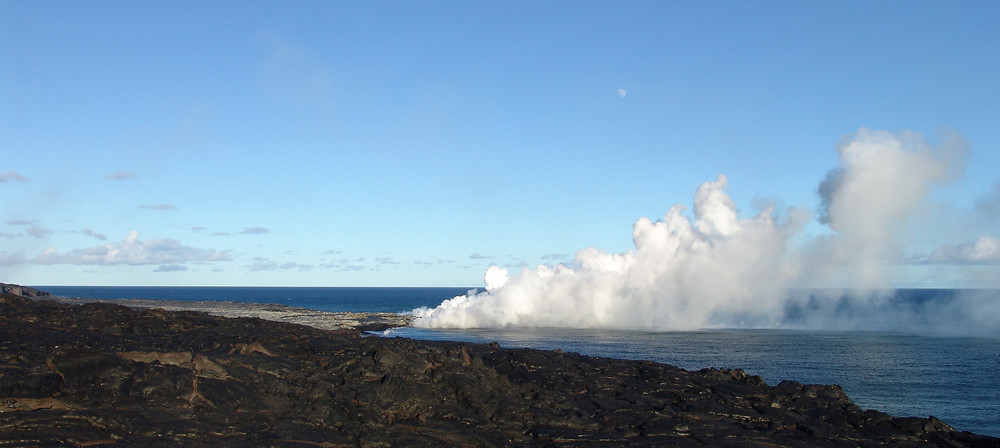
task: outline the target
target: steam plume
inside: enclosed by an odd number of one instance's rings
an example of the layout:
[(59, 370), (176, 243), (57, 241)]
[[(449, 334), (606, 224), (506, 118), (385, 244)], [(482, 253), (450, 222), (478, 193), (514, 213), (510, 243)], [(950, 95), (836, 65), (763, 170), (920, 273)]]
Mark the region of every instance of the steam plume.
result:
[[(802, 227), (813, 218), (809, 212), (795, 207), (779, 212), (770, 208), (753, 217), (741, 218), (732, 199), (725, 192), (729, 180), (723, 175), (696, 188), (690, 216), (683, 205), (673, 205), (658, 222), (642, 217), (633, 226), (634, 249), (614, 254), (591, 248), (578, 252), (572, 265), (541, 266), (512, 277), (505, 268), (493, 266), (485, 273), (486, 291), (451, 298), (435, 308), (414, 309), (416, 326), (469, 328), (509, 326), (683, 330), (711, 327), (777, 326), (786, 318), (790, 307), (800, 305), (807, 299), (788, 293), (792, 286), (818, 287), (852, 278), (852, 287), (885, 287), (885, 263), (903, 257), (895, 233), (925, 198), (930, 187), (958, 175), (964, 162), (965, 144), (956, 136), (937, 146), (930, 146), (914, 133), (897, 134), (861, 129), (838, 144), (839, 163), (818, 186), (821, 203), (819, 221), (829, 227), (829, 234), (802, 243)], [(798, 310), (822, 309), (799, 306)]]

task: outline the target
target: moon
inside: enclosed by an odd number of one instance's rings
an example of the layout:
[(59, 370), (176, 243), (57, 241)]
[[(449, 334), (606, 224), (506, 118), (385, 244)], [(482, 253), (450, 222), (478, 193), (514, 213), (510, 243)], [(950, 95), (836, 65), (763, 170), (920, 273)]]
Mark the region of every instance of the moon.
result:
[(617, 92), (618, 96), (624, 98), (627, 94), (626, 90), (624, 89), (618, 89)]

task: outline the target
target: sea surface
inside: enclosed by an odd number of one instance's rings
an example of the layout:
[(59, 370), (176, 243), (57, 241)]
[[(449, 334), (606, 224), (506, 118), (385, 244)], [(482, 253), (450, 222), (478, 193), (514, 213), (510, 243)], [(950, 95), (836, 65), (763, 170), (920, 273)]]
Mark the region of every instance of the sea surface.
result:
[[(604, 357), (652, 360), (694, 370), (708, 367), (740, 368), (750, 374), (761, 376), (771, 386), (785, 379), (805, 383), (840, 384), (855, 403), (866, 409), (874, 409), (898, 416), (934, 416), (961, 430), (1000, 437), (1000, 335), (964, 336), (914, 331), (838, 331), (799, 329), (721, 329), (687, 332), (661, 332), (614, 330), (508, 329), (440, 330), (406, 328), (387, 331), (384, 336), (476, 342), (498, 342), (503, 346), (563, 350)], [(406, 312), (420, 306), (437, 306), (442, 300), (466, 293), (470, 288), (158, 287), (102, 287), (36, 286), (57, 296), (114, 299), (134, 298), (160, 300), (274, 303), (326, 311)], [(901, 290), (907, 308), (948, 300), (940, 291)]]

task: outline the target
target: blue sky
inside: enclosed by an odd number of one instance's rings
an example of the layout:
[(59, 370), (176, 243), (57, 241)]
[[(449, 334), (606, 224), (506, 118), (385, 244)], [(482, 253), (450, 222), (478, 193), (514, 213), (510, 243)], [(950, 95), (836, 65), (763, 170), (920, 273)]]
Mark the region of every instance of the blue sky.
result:
[(1000, 238), (1000, 39), (998, 2), (248, 2), (0, 2), (0, 281), (36, 285), (101, 285), (478, 286), (491, 264), (512, 269), (573, 262), (576, 252), (591, 247), (614, 253), (633, 249), (632, 224), (642, 217), (659, 220), (675, 202), (690, 206), (697, 187), (724, 174), (740, 216), (752, 216), (768, 203), (814, 212), (798, 241), (834, 232), (818, 221), (818, 185), (838, 163), (837, 143), (863, 129), (918, 133), (933, 146), (959, 134), (969, 148), (960, 174), (935, 186), (908, 225), (892, 283), (913, 286), (980, 286), (1000, 276), (1000, 255), (946, 257), (975, 242)]

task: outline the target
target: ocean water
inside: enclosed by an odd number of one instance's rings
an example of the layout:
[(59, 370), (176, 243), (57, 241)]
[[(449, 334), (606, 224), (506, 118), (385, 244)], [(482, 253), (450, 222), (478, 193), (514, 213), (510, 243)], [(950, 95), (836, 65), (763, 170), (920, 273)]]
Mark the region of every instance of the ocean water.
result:
[(225, 301), (251, 303), (273, 303), (331, 312), (407, 312), (417, 307), (436, 305), (445, 299), (464, 294), (475, 288), (453, 287), (403, 287), (381, 288), (357, 287), (219, 287), (76, 286), (35, 286), (35, 288), (57, 296), (73, 298), (173, 300), (180, 301)]
[[(499, 342), (502, 346), (559, 349), (596, 356), (657, 361), (693, 370), (709, 367), (740, 368), (772, 385), (786, 379), (802, 383), (841, 384), (854, 402), (866, 409), (874, 409), (898, 416), (935, 416), (958, 429), (1000, 437), (1000, 335), (973, 332), (976, 336), (892, 326), (890, 331), (792, 329), (722, 329), (688, 332), (663, 332), (612, 330), (532, 329), (519, 328), (456, 330), (405, 328), (387, 331), (384, 336), (476, 342)], [(442, 300), (466, 293), (470, 288), (295, 288), (221, 287), (92, 287), (37, 286), (60, 297), (127, 298), (275, 303), (327, 311), (366, 311), (405, 312), (421, 306), (437, 306)], [(946, 309), (954, 294), (937, 290), (909, 290), (899, 292), (886, 306), (898, 307), (900, 315), (913, 315), (916, 308)], [(790, 318), (794, 324), (800, 310), (791, 310)], [(996, 293), (985, 297), (996, 299)]]

